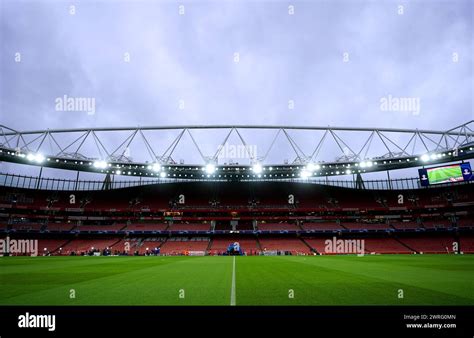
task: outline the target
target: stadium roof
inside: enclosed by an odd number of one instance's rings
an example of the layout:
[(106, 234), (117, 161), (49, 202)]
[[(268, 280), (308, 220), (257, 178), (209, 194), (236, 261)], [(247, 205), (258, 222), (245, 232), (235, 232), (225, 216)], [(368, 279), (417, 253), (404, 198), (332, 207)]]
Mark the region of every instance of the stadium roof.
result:
[[(55, 168), (120, 175), (191, 179), (220, 178), (224, 179), (295, 178), (309, 179), (313, 177), (354, 174), (422, 166), (428, 164), (444, 163), (474, 158), (474, 120), (444, 131), (411, 129), (255, 125), (203, 125), (140, 127), (55, 129), (47, 130), (19, 131), (0, 125), (0, 161), (36, 165)], [(212, 131), (217, 131), (214, 145), (200, 144), (197, 134), (205, 132), (208, 137)], [(227, 148), (232, 137), (238, 141), (229, 152)], [(129, 151), (134, 146), (134, 154), (140, 159), (132, 158)], [(264, 150), (258, 155), (256, 149)]]

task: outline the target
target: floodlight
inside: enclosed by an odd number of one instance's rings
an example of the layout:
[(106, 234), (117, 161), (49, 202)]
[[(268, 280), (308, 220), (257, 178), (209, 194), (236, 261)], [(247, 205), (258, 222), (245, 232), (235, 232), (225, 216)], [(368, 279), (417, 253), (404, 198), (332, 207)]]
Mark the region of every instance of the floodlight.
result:
[(260, 174), (263, 170), (262, 166), (260, 165), (262, 164), (257, 163), (252, 166), (253, 173), (254, 172), (256, 174)]
[(155, 172), (157, 172), (161, 170), (161, 165), (158, 163), (154, 163), (151, 167), (151, 169)]
[(45, 159), (45, 157), (41, 154), (39, 153), (35, 154), (31, 153), (27, 155), (27, 159), (32, 162), (42, 163)]
[(311, 176), (313, 174), (310, 171), (306, 170), (302, 170), (300, 174), (301, 177), (305, 179)]
[(216, 170), (216, 168), (214, 164), (210, 163), (208, 163), (205, 168), (206, 173), (210, 175), (211, 174), (213, 174)]
[(104, 169), (108, 166), (107, 162), (106, 162), (102, 160), (98, 160), (100, 161), (95, 161), (93, 165), (96, 168), (100, 169)]

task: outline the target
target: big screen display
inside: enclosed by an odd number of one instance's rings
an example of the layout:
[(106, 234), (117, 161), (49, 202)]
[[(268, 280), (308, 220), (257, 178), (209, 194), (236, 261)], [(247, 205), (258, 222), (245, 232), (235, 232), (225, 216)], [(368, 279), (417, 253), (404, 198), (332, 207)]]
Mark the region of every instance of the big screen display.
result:
[(423, 186), (440, 184), (452, 182), (468, 181), (472, 179), (472, 173), (471, 168), (469, 163), (460, 163), (456, 164), (431, 168), (427, 168), (419, 169), (420, 182)]

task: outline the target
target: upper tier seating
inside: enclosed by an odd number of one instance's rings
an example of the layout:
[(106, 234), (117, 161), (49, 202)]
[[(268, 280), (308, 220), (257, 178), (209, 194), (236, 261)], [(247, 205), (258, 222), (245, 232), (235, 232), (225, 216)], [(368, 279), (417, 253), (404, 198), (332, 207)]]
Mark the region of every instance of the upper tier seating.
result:
[(301, 229), (296, 225), (297, 224), (285, 222), (275, 223), (267, 223), (261, 222), (263, 223), (258, 223), (258, 230), (265, 231), (276, 231), (281, 230), (296, 231)]
[(61, 232), (62, 231), (67, 231), (65, 232), (72, 230), (76, 225), (72, 223), (48, 223), (46, 230), (51, 232), (54, 231), (54, 232), (57, 231)]
[(124, 224), (114, 224), (112, 225), (80, 225), (75, 228), (76, 231), (86, 231), (84, 232), (91, 231), (119, 231), (125, 228), (127, 226)]
[(331, 231), (335, 230), (340, 231), (344, 229), (344, 228), (340, 226), (337, 222), (333, 221), (335, 222), (306, 222), (302, 224), (302, 228), (305, 230), (326, 230)]
[(156, 223), (152, 224), (146, 223), (142, 223), (144, 224), (130, 224), (126, 226), (123, 230), (126, 231), (163, 231), (167, 229), (168, 227), (168, 223)]
[(404, 222), (402, 221), (390, 221), (390, 225), (399, 230), (406, 229), (415, 229), (419, 228), (417, 222), (413, 221)]
[(173, 231), (209, 231), (211, 226), (210, 223), (174, 223), (172, 224), (171, 224), (168, 230)]
[(349, 230), (386, 230), (391, 228), (386, 224), (384, 223), (373, 223), (375, 224), (365, 223), (345, 222), (341, 222), (342, 226), (343, 226)]
[[(4, 207), (14, 207), (22, 209), (59, 210), (67, 210), (76, 212), (97, 210), (113, 212), (123, 212), (130, 211), (137, 212), (150, 210), (159, 211), (174, 209), (203, 209), (222, 208), (228, 210), (270, 209), (274, 208), (290, 210), (297, 208), (319, 210), (363, 210), (367, 209), (380, 210), (402, 210), (408, 208), (417, 208), (465, 205), (474, 202), (474, 194), (471, 185), (463, 185), (414, 190), (359, 190), (330, 186), (285, 182), (184, 182), (179, 184), (162, 184), (109, 190), (81, 191), (51, 191), (2, 187), (0, 194), (0, 204)], [(185, 196), (184, 204), (176, 204), (179, 195)], [(295, 204), (288, 204), (290, 194), (294, 197)], [(399, 195), (404, 195), (401, 205)]]

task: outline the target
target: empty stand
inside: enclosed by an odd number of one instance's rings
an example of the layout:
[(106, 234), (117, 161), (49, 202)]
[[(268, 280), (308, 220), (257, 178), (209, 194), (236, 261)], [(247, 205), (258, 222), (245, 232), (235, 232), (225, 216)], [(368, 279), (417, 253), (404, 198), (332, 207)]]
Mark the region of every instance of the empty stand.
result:
[(462, 218), (458, 220), (457, 219), (457, 223), (458, 227), (474, 227), (474, 219)]
[(328, 231), (337, 231), (344, 230), (344, 228), (340, 226), (337, 222), (333, 221), (335, 222), (306, 222), (302, 224), (302, 228), (305, 230)]
[(71, 230), (75, 227), (75, 224), (69, 223), (49, 223), (46, 228), (48, 230), (46, 231), (55, 232), (67, 232)]
[(391, 238), (366, 238), (365, 241), (365, 250), (371, 253), (392, 254), (412, 253), (415, 252), (401, 242), (395, 239)]
[(142, 255), (148, 252), (148, 253), (159, 248), (161, 248), (162, 244), (167, 240), (164, 238), (144, 238), (146, 239), (139, 240), (133, 251), (138, 251), (138, 253)]
[(130, 224), (126, 226), (123, 230), (126, 231), (163, 231), (167, 229), (169, 224), (165, 223), (155, 223), (153, 224)]
[(389, 225), (384, 223), (365, 223), (345, 222), (341, 222), (342, 225), (349, 230), (385, 230), (390, 229)]
[(206, 251), (209, 243), (209, 238), (170, 238), (162, 245), (160, 249), (162, 254), (169, 255), (173, 255), (184, 254), (190, 251)]
[(227, 251), (228, 246), (232, 243), (238, 242), (242, 251), (247, 253), (252, 252), (256, 252), (260, 250), (256, 238), (241, 238), (233, 237), (231, 238), (217, 238), (213, 239), (211, 249), (210, 247), (211, 254), (221, 254)]
[(124, 224), (114, 224), (112, 225), (81, 225), (76, 227), (75, 230), (82, 232), (83, 231), (87, 232), (92, 231), (97, 231), (99, 232), (110, 231), (114, 232), (122, 230), (127, 226)]
[(40, 239), (38, 242), (38, 254), (40, 255), (49, 253), (54, 254), (68, 242), (68, 240), (64, 239)]
[(210, 223), (174, 223), (172, 224), (171, 224), (168, 230), (173, 231), (209, 231), (211, 226)]
[(425, 228), (433, 228), (431, 229), (440, 228), (448, 228), (452, 226), (452, 222), (446, 219), (438, 219), (436, 220), (422, 220), (422, 223)]
[(428, 253), (453, 253), (453, 246), (454, 238), (445, 236), (443, 237), (435, 237), (423, 236), (421, 237), (406, 237), (400, 238), (401, 242), (419, 252)]
[[(316, 250), (320, 254), (334, 254), (338, 253), (336, 247), (335, 249), (333, 243), (334, 239), (339, 239), (341, 238), (335, 237), (329, 238), (304, 238), (305, 242), (312, 248)], [(359, 250), (365, 249), (363, 253), (368, 253), (368, 249), (363, 246), (362, 242), (358, 243), (359, 242), (352, 242), (355, 244), (350, 246), (355, 251), (346, 250), (349, 252), (339, 252), (342, 254), (354, 254), (359, 253), (358, 249)], [(355, 241), (356, 238), (349, 238), (345, 237), (341, 239)], [(358, 238), (360, 241), (363, 238)]]
[(258, 224), (258, 229), (264, 231), (276, 231), (281, 230), (296, 231), (301, 229), (296, 225), (297, 224), (285, 222), (275, 223), (263, 223), (263, 222)]
[[(87, 252), (93, 247), (101, 250), (108, 247), (121, 254), (126, 246), (130, 246), (130, 253), (144, 254), (158, 246), (163, 254), (184, 254), (188, 251), (209, 251), (213, 254), (224, 253), (231, 242), (238, 241), (245, 252), (274, 251), (288, 251), (294, 253), (310, 253), (312, 248), (323, 253), (325, 237), (335, 235), (363, 238), (367, 253), (410, 253), (414, 251), (428, 253), (444, 253), (453, 251), (454, 234), (461, 237), (461, 250), (467, 253), (472, 252), (474, 192), (470, 184), (408, 190), (380, 190), (352, 189), (329, 186), (281, 181), (283, 182), (183, 182), (108, 190), (74, 192), (75, 202), (70, 199), (71, 191), (52, 191), (3, 187), (0, 192), (0, 235), (40, 238), (40, 246), (57, 254), (60, 247), (62, 254)], [(288, 204), (291, 194), (295, 203)], [(179, 202), (180, 196), (184, 196), (183, 203)]]
[(275, 251), (273, 250), (282, 251), (286, 251), (294, 253), (310, 253), (311, 251), (305, 243), (299, 239), (271, 238), (263, 238), (259, 239), (262, 251)]
[(76, 239), (69, 242), (62, 247), (62, 254), (67, 255), (71, 254), (73, 252), (77, 254), (86, 253), (93, 249), (96, 249), (101, 251), (107, 248), (111, 248), (113, 244), (121, 241), (117, 238), (113, 238), (111, 239)]
[(416, 229), (419, 228), (417, 222), (411, 221), (404, 222), (402, 221), (390, 221), (390, 225), (394, 228), (398, 230), (412, 229)]
[(460, 251), (462, 251), (464, 253), (474, 253), (474, 235), (465, 235), (467, 236), (462, 236), (460, 240)]

